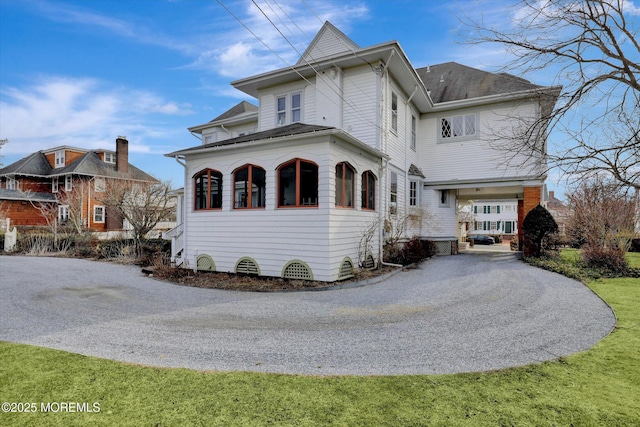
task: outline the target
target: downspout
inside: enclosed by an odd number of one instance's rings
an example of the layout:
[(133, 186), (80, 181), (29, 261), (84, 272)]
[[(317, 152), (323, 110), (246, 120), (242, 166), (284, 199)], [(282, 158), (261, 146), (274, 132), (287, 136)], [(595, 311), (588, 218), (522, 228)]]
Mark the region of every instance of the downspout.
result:
[[(406, 141), (405, 139), (404, 155), (405, 153), (404, 159), (405, 181), (405, 196), (404, 200), (405, 204), (405, 212), (409, 211), (408, 210), (408, 198), (407, 187), (410, 194), (410, 186), (408, 170), (408, 150), (406, 147)], [(411, 120), (412, 116), (411, 111), (410, 103), (412, 99), (416, 93), (418, 89), (418, 85), (415, 85), (413, 93), (410, 96), (405, 103), (406, 107), (405, 113), (405, 117)], [(409, 138), (413, 137), (410, 133)], [(405, 132), (406, 130), (406, 124), (405, 126)], [(416, 193), (418, 190), (416, 187)], [(411, 127), (411, 121), (410, 122), (409, 122)]]
[[(186, 228), (184, 225), (186, 221), (186, 213), (185, 208), (186, 198), (186, 194), (182, 198), (182, 206), (178, 207), (182, 210), (181, 217), (183, 226), (181, 240), (182, 238), (182, 243), (183, 259), (186, 259)], [(178, 164), (180, 164), (184, 169), (184, 182), (186, 188), (187, 177), (186, 162), (182, 161), (179, 155), (175, 155), (174, 158)], [(175, 262), (175, 254), (171, 253), (174, 258), (172, 261)], [(194, 268), (198, 269), (197, 268), (197, 262)], [(172, 251), (173, 253), (173, 246)]]
[(223, 130), (229, 135), (230, 138), (232, 135), (231, 131), (229, 131), (229, 130), (225, 128), (223, 124), (221, 124), (220, 127)]

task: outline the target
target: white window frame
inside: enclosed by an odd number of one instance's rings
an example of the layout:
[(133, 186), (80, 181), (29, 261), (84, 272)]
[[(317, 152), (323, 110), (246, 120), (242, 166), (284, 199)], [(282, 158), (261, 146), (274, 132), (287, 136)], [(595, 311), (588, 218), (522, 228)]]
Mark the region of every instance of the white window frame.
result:
[(447, 190), (438, 190), (439, 202), (439, 207), (443, 208), (447, 208), (450, 207), (450, 199), (451, 197), (450, 190), (446, 189)]
[(398, 173), (391, 171), (389, 179), (389, 212), (392, 216), (397, 214), (398, 194)]
[(54, 156), (55, 160), (55, 168), (61, 168), (65, 166), (65, 150), (59, 150), (55, 152)]
[(104, 154), (104, 159), (105, 163), (115, 164), (115, 155), (114, 153), (106, 152)]
[[(477, 113), (469, 113), (467, 114), (463, 114), (439, 117), (437, 130), (438, 134), (438, 142), (441, 143), (471, 140), (476, 139), (478, 134), (478, 120)], [(461, 132), (454, 134), (455, 130), (455, 122), (461, 120), (462, 120), (462, 127)], [(470, 120), (473, 119), (473, 133), (469, 132), (468, 125), (468, 120)], [(444, 126), (445, 120), (449, 129), (448, 136), (444, 131)]]
[(106, 183), (105, 178), (101, 177), (95, 177), (94, 180), (94, 191), (97, 192), (105, 192), (106, 188)]
[(67, 205), (59, 205), (58, 208), (58, 222), (61, 223), (67, 222), (69, 218), (69, 206)]
[(409, 183), (409, 205), (412, 206), (418, 206), (419, 202), (419, 190), (418, 192), (419, 185), (419, 181), (417, 180), (410, 180)]
[(18, 186), (15, 178), (7, 177), (6, 180), (6, 189), (12, 190), (16, 190)]
[(391, 111), (391, 131), (395, 133), (397, 133), (398, 129), (398, 95), (394, 92), (392, 90), (391, 97), (391, 103), (390, 107)]
[(73, 179), (72, 175), (65, 175), (65, 191), (71, 191), (73, 186)]
[[(276, 126), (284, 126), (289, 124), (302, 122), (303, 118), (303, 100), (302, 91), (294, 91), (289, 93), (277, 95), (276, 97), (275, 106), (276, 114), (275, 116)], [(294, 107), (294, 98), (297, 97), (299, 101), (298, 106)], [(283, 100), (284, 103), (281, 109), (280, 100)], [(298, 117), (294, 118), (297, 112)]]
[(59, 189), (59, 178), (57, 177), (53, 177), (52, 180), (52, 193), (58, 193)]
[[(103, 206), (97, 205), (93, 207), (93, 222), (96, 223), (104, 223), (105, 221), (105, 207)], [(101, 214), (100, 214), (98, 214), (98, 210), (101, 210)], [(100, 215), (102, 219), (97, 219), (99, 215)]]

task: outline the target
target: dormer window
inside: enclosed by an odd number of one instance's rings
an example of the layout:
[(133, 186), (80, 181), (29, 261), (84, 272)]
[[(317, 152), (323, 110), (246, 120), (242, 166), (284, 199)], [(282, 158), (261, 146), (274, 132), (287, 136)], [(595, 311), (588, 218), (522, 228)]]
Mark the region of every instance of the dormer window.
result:
[(104, 162), (109, 163), (115, 164), (115, 154), (113, 153), (104, 152)]
[(302, 121), (302, 111), (301, 92), (278, 96), (276, 100), (276, 122), (277, 126), (282, 126)]
[(65, 152), (64, 150), (60, 150), (55, 152), (55, 168), (60, 168), (65, 166)]

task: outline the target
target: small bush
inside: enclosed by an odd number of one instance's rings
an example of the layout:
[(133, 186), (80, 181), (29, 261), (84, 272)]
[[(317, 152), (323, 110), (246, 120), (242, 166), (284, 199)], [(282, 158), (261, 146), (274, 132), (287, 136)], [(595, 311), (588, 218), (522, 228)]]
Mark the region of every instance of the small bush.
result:
[(625, 260), (624, 253), (621, 248), (585, 245), (582, 250), (583, 261), (589, 266), (593, 268), (600, 269), (613, 273), (615, 275), (624, 275), (628, 272), (629, 268), (627, 261)]
[(523, 232), (524, 236), (523, 249), (523, 254), (525, 257), (529, 256), (540, 257), (546, 254), (549, 247), (545, 243), (545, 238), (558, 232), (558, 226), (554, 219), (548, 210), (541, 205), (538, 205), (527, 214), (523, 222)]
[(405, 243), (399, 248), (385, 247), (385, 261), (396, 264), (407, 265), (419, 262), (436, 255), (436, 247), (435, 242), (414, 238)]

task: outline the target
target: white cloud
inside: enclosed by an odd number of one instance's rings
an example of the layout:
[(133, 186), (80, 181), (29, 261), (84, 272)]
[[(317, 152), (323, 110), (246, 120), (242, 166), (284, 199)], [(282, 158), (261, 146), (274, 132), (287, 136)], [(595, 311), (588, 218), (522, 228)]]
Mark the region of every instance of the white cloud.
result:
[(167, 119), (158, 120), (158, 116), (168, 117), (190, 114), (190, 106), (168, 101), (153, 93), (112, 86), (96, 79), (55, 77), (41, 77), (38, 82), (30, 86), (3, 88), (0, 94), (0, 120), (1, 138), (8, 138), (10, 143), (3, 147), (3, 155), (24, 154), (60, 145), (68, 145), (86, 148), (107, 148), (112, 146), (115, 136), (123, 134), (129, 136), (131, 152), (150, 152), (148, 145), (154, 138), (166, 138), (167, 134), (173, 134), (177, 130), (168, 128)]
[(229, 30), (223, 31), (216, 27), (216, 36), (209, 41), (211, 47), (204, 50), (190, 66), (212, 70), (221, 76), (239, 78), (294, 64), (299, 58), (325, 21), (329, 21), (344, 31), (348, 31), (351, 22), (367, 17), (368, 10), (364, 4), (350, 4), (334, 1), (317, 1), (295, 2), (291, 1), (265, 2), (256, 2), (260, 9), (250, 1), (242, 2), (243, 9), (236, 8), (222, 11), (235, 15), (238, 20)]

